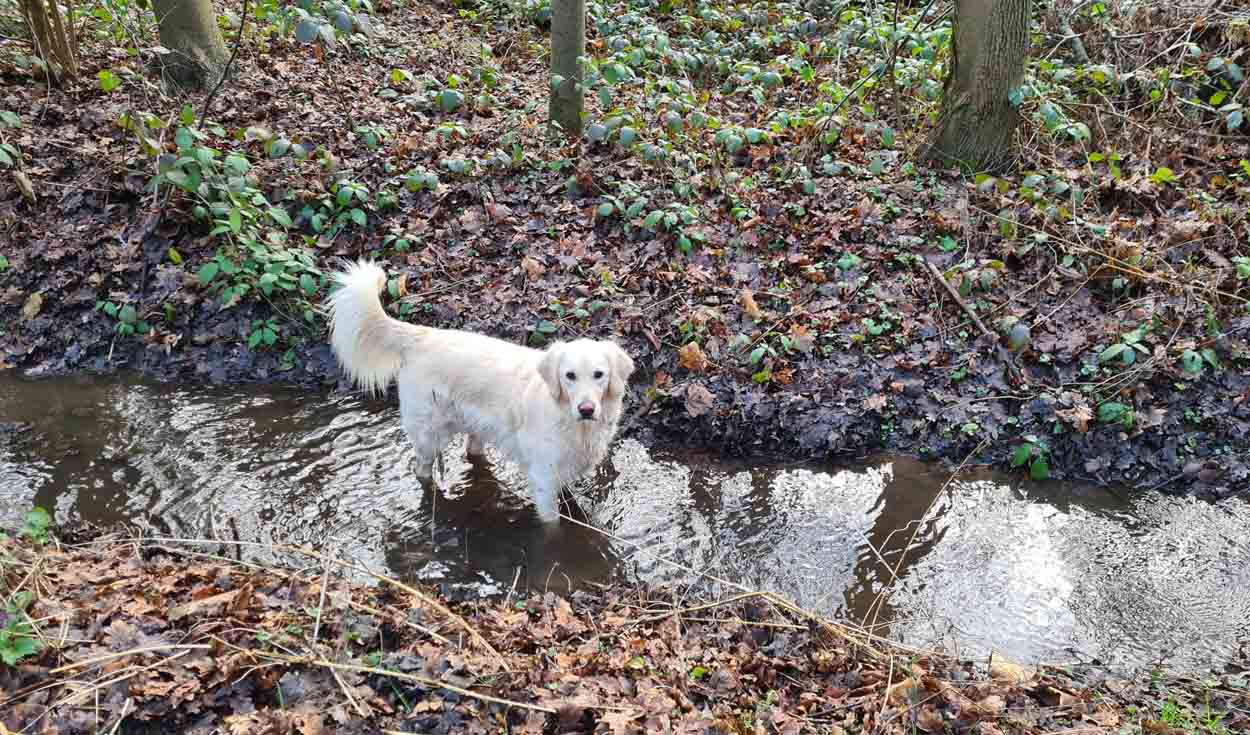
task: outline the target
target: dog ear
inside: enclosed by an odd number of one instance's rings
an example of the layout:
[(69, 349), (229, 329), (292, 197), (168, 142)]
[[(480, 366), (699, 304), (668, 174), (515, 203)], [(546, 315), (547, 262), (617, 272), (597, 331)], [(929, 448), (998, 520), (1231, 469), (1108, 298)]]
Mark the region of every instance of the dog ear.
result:
[(611, 366), (611, 374), (609, 382), (608, 391), (611, 395), (620, 396), (624, 394), (627, 381), (635, 369), (634, 361), (621, 347), (614, 342), (606, 342)]
[(542, 378), (547, 385), (552, 397), (556, 402), (560, 401), (562, 390), (559, 373), (561, 356), (565, 343), (557, 342), (550, 345), (545, 351), (539, 363), (538, 370)]

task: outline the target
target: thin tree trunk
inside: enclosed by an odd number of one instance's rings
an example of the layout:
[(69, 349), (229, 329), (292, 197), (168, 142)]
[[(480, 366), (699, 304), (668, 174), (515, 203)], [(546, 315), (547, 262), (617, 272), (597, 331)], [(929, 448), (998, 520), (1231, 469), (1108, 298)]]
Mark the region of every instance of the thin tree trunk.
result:
[(230, 57), (218, 25), (211, 0), (151, 0), (158, 20), (161, 44), (172, 52), (165, 57), (164, 71), (168, 79), (183, 87), (204, 88), (216, 84), (221, 78)]
[(995, 170), (1010, 166), (1014, 160), (1012, 140), (1020, 115), (1010, 99), (1012, 90), (1021, 86), (1029, 43), (1030, 0), (956, 0), (951, 66), (946, 80), (938, 128), (921, 157), (945, 165), (974, 170)]
[[(551, 68), (553, 80), (549, 109), (550, 121), (560, 126), (564, 133), (572, 137), (581, 137), (583, 127), (582, 116), (584, 107), (583, 74), (580, 59), (585, 53), (585, 0), (552, 0), (552, 59)], [(558, 85), (554, 83), (556, 77), (562, 78)]]
[(55, 0), (19, 0), (20, 10), (31, 32), (35, 54), (47, 64), (49, 77), (54, 80), (59, 80), (62, 76), (75, 77), (78, 73), (77, 42), (73, 35), (72, 27), (65, 23), (61, 9)]

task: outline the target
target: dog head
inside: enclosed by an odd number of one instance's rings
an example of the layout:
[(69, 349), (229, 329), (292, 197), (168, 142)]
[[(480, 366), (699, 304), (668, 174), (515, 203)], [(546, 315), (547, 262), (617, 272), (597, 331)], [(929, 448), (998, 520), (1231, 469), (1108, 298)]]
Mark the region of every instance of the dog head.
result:
[(539, 370), (555, 401), (567, 409), (572, 417), (579, 420), (595, 421), (604, 419), (604, 402), (619, 401), (623, 396), (626, 383), (635, 368), (632, 360), (615, 342), (580, 339), (570, 342), (558, 342), (548, 348), (540, 362)]

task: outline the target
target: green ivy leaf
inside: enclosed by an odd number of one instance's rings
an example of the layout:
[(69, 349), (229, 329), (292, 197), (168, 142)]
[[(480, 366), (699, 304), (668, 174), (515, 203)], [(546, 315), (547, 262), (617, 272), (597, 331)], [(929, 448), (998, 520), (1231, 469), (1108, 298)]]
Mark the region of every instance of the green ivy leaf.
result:
[(281, 208), (275, 207), (268, 210), (268, 215), (276, 222), (286, 228), (292, 227), (293, 223), (291, 218), (287, 212)]
[(1021, 467), (1028, 461), (1032, 454), (1032, 445), (1027, 443), (1019, 446), (1013, 455), (1011, 462), (1011, 467), (1016, 468)]
[(1101, 404), (1098, 408), (1098, 420), (1103, 423), (1112, 423), (1121, 421), (1132, 412), (1132, 408), (1122, 403), (1114, 402), (1108, 402)]
[(109, 93), (116, 89), (121, 83), (121, 79), (108, 69), (103, 69), (98, 72), (97, 76), (99, 81), (99, 85), (102, 91)]
[(1033, 480), (1038, 481), (1045, 480), (1050, 477), (1049, 466), (1046, 458), (1043, 456), (1035, 459), (1030, 466), (1030, 475)]
[(201, 266), (197, 273), (198, 280), (204, 285), (211, 283), (218, 273), (220, 267), (216, 261), (209, 261)]
[(1103, 350), (1099, 355), (1099, 363), (1107, 363), (1126, 352), (1124, 351), (1129, 349), (1129, 345), (1123, 342), (1118, 342)]

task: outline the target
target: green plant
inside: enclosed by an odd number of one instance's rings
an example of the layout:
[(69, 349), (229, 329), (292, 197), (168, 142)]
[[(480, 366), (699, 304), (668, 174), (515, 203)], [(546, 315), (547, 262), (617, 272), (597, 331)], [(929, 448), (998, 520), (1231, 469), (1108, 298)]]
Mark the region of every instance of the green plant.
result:
[(268, 347), (274, 346), (278, 340), (278, 329), (274, 318), (253, 320), (248, 338), (248, 347), (255, 349), (261, 346)]
[(110, 301), (101, 300), (95, 304), (95, 312), (102, 313), (116, 320), (116, 332), (122, 336), (130, 336), (146, 334), (151, 330), (150, 325), (144, 320), (139, 319), (135, 308), (129, 304), (118, 305)]
[(1146, 325), (1135, 329), (1122, 335), (1120, 340), (1101, 351), (1098, 358), (1100, 364), (1105, 364), (1118, 359), (1120, 364), (1127, 367), (1135, 363), (1138, 354), (1149, 355), (1149, 350), (1142, 342), (1146, 335), (1152, 330), (1152, 326)]
[[(16, 166), (21, 157), (18, 148), (5, 140), (2, 134), (0, 134), (0, 168), (10, 168)], [(20, 116), (8, 110), (0, 110), (0, 130), (7, 128), (19, 128), (23, 125)]]
[(1105, 402), (1099, 405), (1097, 412), (1098, 421), (1102, 423), (1121, 423), (1126, 430), (1131, 430), (1135, 419), (1135, 411), (1129, 406), (1123, 403), (1113, 402)]
[(99, 83), (100, 89), (106, 93), (110, 93), (120, 86), (122, 80), (109, 70), (105, 69), (99, 71), (97, 75)]
[(1017, 468), (1028, 465), (1031, 478), (1035, 480), (1044, 480), (1050, 477), (1049, 464), (1049, 448), (1047, 444), (1034, 435), (1025, 435), (1022, 443), (1012, 455), (1011, 466)]
[(27, 611), (34, 598), (33, 593), (23, 590), (13, 594), (0, 614), (0, 661), (8, 666), (15, 666), (22, 660), (37, 654), (42, 650), (43, 645), (36, 632)]
[(49, 532), (52, 522), (51, 516), (45, 509), (36, 506), (27, 512), (20, 534), (29, 538), (37, 545), (43, 545), (49, 541)]

